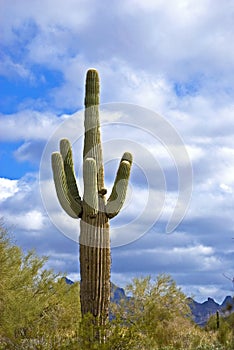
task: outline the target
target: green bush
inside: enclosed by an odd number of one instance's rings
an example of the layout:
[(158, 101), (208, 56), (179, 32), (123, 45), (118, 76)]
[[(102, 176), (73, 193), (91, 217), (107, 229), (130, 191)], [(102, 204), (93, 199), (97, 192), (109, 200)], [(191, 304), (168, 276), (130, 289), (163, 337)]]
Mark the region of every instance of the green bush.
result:
[[(0, 261), (1, 277), (0, 300), (0, 350), (71, 350), (75, 349), (86, 350), (201, 350), (234, 350), (233, 334), (234, 316), (230, 315), (224, 319), (220, 316), (220, 327), (217, 331), (216, 317), (211, 317), (205, 329), (198, 327), (190, 318), (191, 314), (187, 299), (171, 278), (166, 275), (160, 275), (154, 281), (149, 277), (135, 279), (126, 289), (131, 298), (125, 298), (118, 304), (111, 304), (111, 311), (113, 318), (105, 327), (97, 326), (91, 316), (81, 317), (79, 298), (79, 284), (67, 285), (62, 275), (56, 274), (52, 271), (44, 268), (46, 258), (39, 258), (32, 250), (25, 255), (17, 246), (13, 244), (6, 229), (0, 225)], [(103, 344), (95, 339), (106, 339)], [(102, 333), (101, 337), (96, 335)]]

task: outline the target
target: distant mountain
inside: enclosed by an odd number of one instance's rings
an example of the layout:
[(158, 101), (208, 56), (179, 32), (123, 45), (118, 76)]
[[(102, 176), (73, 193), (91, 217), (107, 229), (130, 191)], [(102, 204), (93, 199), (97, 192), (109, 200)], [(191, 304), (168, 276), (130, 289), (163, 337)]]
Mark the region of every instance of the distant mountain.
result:
[[(218, 311), (223, 315), (228, 312), (233, 311), (234, 313), (234, 300), (231, 296), (227, 296), (221, 304), (219, 304), (209, 297), (206, 302), (200, 303), (188, 297), (189, 304), (192, 314), (194, 320), (197, 325), (203, 326), (207, 323), (208, 319)], [(119, 287), (112, 283), (111, 284), (111, 302), (119, 303), (121, 299), (128, 299), (123, 288), (119, 288)], [(66, 283), (69, 284), (75, 283), (69, 279), (65, 277)]]
[(117, 303), (117, 304), (121, 301), (119, 300), (125, 299), (129, 299), (129, 297), (127, 297), (123, 288), (119, 288), (119, 287), (112, 283), (111, 284), (111, 302)]
[(208, 320), (212, 315), (216, 314), (218, 310), (222, 316), (223, 315), (227, 312), (229, 312), (233, 309), (234, 312), (234, 301), (232, 297), (231, 296), (227, 296), (221, 305), (214, 301), (214, 299), (210, 298), (206, 301), (202, 303), (197, 302), (191, 298), (187, 299), (189, 300), (189, 305), (192, 312), (193, 318), (196, 323), (201, 326), (204, 326)]
[(73, 281), (66, 277), (63, 278), (65, 278), (65, 282), (70, 285), (74, 284), (74, 282)]
[(233, 297), (229, 296), (227, 296), (224, 300), (222, 304), (221, 305), (222, 308), (228, 311), (228, 310), (230, 306), (234, 307), (234, 301)]
[[(111, 283), (111, 302), (116, 302), (116, 303), (120, 302), (121, 299), (127, 298), (127, 297), (123, 288), (120, 288), (115, 285), (116, 284)], [(75, 283), (67, 277), (64, 277), (65, 281), (68, 285), (71, 285)]]

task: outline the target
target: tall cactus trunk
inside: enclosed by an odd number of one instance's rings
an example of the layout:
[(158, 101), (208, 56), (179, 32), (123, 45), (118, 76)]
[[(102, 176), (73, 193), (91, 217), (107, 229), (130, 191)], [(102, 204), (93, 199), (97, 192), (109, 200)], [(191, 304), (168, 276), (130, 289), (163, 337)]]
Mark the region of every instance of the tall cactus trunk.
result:
[[(110, 298), (110, 275), (111, 259), (110, 252), (109, 229), (109, 225), (108, 220), (103, 212), (99, 212), (93, 220), (88, 217), (81, 219), (80, 228), (80, 276), (81, 274), (80, 290), (81, 310), (83, 315), (90, 313), (95, 317), (98, 325), (104, 325), (108, 317)], [(99, 201), (104, 201), (101, 197)]]
[[(96, 163), (96, 172), (97, 190), (98, 194), (97, 199), (97, 213), (93, 214), (89, 210), (93, 201), (90, 197), (90, 193), (84, 194), (85, 202), (89, 201), (87, 210), (85, 206), (84, 208), (80, 224), (80, 273), (81, 277), (80, 290), (81, 310), (83, 315), (89, 313), (93, 315), (96, 319), (98, 324), (104, 325), (108, 317), (108, 313), (110, 300), (110, 268), (111, 264), (110, 251), (109, 224), (109, 220), (105, 213), (105, 206), (106, 202), (105, 197), (106, 191), (104, 188), (104, 173), (99, 120), (99, 112), (98, 108), (99, 102), (99, 81), (97, 72), (94, 70), (90, 70), (87, 75), (86, 82), (85, 105), (85, 133), (83, 159), (94, 159)], [(83, 176), (85, 185), (89, 177), (86, 175), (86, 169), (84, 164)]]
[(60, 143), (60, 152), (54, 152), (52, 155), (52, 165), (55, 187), (59, 201), (63, 209), (72, 217), (81, 219), (80, 226), (80, 273), (81, 277), (80, 288), (81, 311), (83, 316), (90, 313), (94, 318), (95, 324), (103, 326), (108, 319), (108, 315), (110, 299), (110, 268), (111, 264), (110, 247), (109, 220), (117, 215), (121, 209), (125, 199), (132, 162), (132, 157), (130, 153), (126, 152), (122, 156), (111, 193), (107, 201), (105, 197), (107, 191), (104, 186), (104, 171), (100, 133), (99, 110), (99, 78), (96, 70), (90, 69), (87, 73), (86, 82), (85, 105), (85, 131), (83, 157), (83, 173), (84, 191), (83, 200), (81, 199), (76, 181), (73, 162), (71, 145), (67, 139), (62, 139)]

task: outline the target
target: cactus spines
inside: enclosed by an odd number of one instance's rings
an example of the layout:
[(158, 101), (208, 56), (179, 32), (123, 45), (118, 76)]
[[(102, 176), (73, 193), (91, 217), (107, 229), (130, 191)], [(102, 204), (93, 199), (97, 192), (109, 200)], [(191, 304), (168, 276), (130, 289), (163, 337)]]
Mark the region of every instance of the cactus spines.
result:
[(84, 188), (83, 201), (80, 197), (76, 181), (72, 157), (72, 150), (69, 142), (66, 138), (60, 141), (60, 152), (56, 152), (52, 154), (52, 165), (55, 187), (60, 204), (67, 214), (74, 218), (81, 218), (80, 225), (80, 273), (81, 277), (80, 288), (81, 310), (83, 315), (90, 313), (94, 316), (98, 324), (104, 325), (108, 318), (110, 298), (110, 268), (111, 264), (110, 247), (109, 220), (117, 215), (122, 208), (126, 195), (132, 162), (132, 156), (129, 152), (125, 152), (121, 159), (112, 190), (108, 200), (105, 197), (107, 191), (104, 185), (104, 171), (100, 131), (99, 112), (99, 78), (98, 73), (94, 68), (87, 71), (86, 81), (85, 102), (85, 119), (84, 124), (85, 128), (83, 156), (83, 176)]
[(54, 152), (52, 155), (52, 165), (54, 181), (56, 190), (57, 196), (62, 207), (66, 212), (67, 214), (73, 218), (78, 218), (82, 212), (82, 207), (80, 198), (72, 195), (67, 182), (67, 177), (65, 171), (64, 164), (62, 156), (59, 152)]
[(120, 162), (118, 170), (116, 176), (111, 194), (107, 201), (106, 207), (106, 211), (108, 218), (112, 218), (116, 216), (120, 211), (124, 203), (128, 186), (128, 182), (130, 174), (131, 167), (132, 161), (132, 157), (130, 153), (126, 152), (123, 156)]
[(97, 174), (96, 163), (94, 159), (92, 158), (87, 158), (84, 160), (83, 169), (84, 189), (84, 193), (83, 200), (84, 198), (83, 206), (87, 216), (94, 217), (97, 215), (98, 209), (98, 200), (97, 179)]
[(67, 139), (62, 139), (60, 142), (60, 152), (62, 156), (66, 178), (67, 185), (69, 190), (69, 194), (81, 207), (81, 197), (80, 197), (76, 181), (74, 169), (72, 154), (72, 151), (70, 143)]

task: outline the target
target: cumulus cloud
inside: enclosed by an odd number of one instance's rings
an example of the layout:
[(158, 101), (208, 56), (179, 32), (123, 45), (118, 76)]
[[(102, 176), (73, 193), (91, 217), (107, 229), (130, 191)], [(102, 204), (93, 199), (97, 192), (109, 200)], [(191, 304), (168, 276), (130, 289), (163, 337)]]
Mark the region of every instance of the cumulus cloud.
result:
[(18, 77), (16, 78), (26, 79), (30, 81), (33, 77), (33, 76), (29, 69), (26, 68), (23, 63), (18, 63), (13, 61), (9, 56), (5, 55), (4, 54), (1, 62), (0, 71), (1, 76), (5, 76), (9, 78), (13, 78)]
[(44, 229), (43, 216), (41, 212), (36, 210), (32, 210), (27, 212), (20, 211), (19, 213), (15, 213), (12, 215), (8, 213), (7, 216), (7, 220), (13, 224), (18, 229), (30, 230), (35, 231), (43, 230)]
[(18, 192), (18, 180), (12, 180), (5, 178), (0, 178), (0, 200), (3, 201), (8, 198), (13, 196), (14, 194)]
[[(227, 259), (220, 257), (219, 253), (214, 247), (202, 245), (198, 243), (199, 239), (195, 242), (193, 237), (187, 233), (175, 233), (170, 235), (160, 234), (156, 234), (156, 232), (151, 232), (136, 242), (123, 248), (117, 248), (113, 250), (112, 268), (114, 281), (121, 281), (123, 285), (129, 282), (133, 277), (138, 276), (151, 275), (152, 278), (161, 273), (168, 273), (174, 278), (185, 293), (199, 301), (207, 299), (207, 296), (215, 297), (217, 301), (222, 301), (225, 295), (230, 293), (229, 285), (225, 284), (222, 274), (226, 269)], [(217, 294), (206, 294), (205, 288), (214, 288)]]
[(41, 207), (41, 201), (38, 195), (38, 188), (37, 179), (31, 174), (27, 174), (24, 178), (17, 180), (11, 180), (2, 178), (0, 182), (2, 190), (3, 188), (2, 197), (0, 203), (2, 213), (6, 218), (9, 222), (9, 224), (18, 226), (20, 229), (23, 228), (27, 230), (33, 229), (43, 229), (43, 215)]
[(30, 140), (34, 139), (41, 140), (47, 140), (50, 135), (55, 128), (61, 121), (54, 115), (50, 113), (41, 113), (37, 111), (29, 110), (25, 110), (16, 114), (8, 115), (0, 115), (0, 126), (2, 131), (1, 138), (2, 142), (3, 141)]
[[(60, 96), (63, 96), (64, 103), (72, 103), (75, 90), (78, 97), (78, 88), (83, 80), (83, 72), (90, 66), (96, 66), (102, 72), (104, 87), (104, 101), (125, 97), (129, 99), (129, 94), (125, 87), (135, 96), (135, 101), (153, 106), (154, 94), (159, 95), (157, 101), (166, 99), (170, 93), (170, 103), (174, 103), (170, 91), (176, 84), (177, 92), (188, 94), (201, 90), (209, 94), (210, 90), (218, 97), (224, 85), (230, 85), (233, 75), (233, 57), (234, 53), (230, 44), (233, 38), (231, 3), (227, 1), (221, 8), (218, 1), (207, 0), (203, 2), (179, 1), (169, 5), (161, 1), (145, 1), (143, 5), (138, 1), (127, 1), (123, 4), (114, 1), (110, 7), (105, 1), (94, 6), (93, 1), (78, 1), (68, 0), (65, 5), (60, 4), (59, 9), (52, 0), (49, 5), (46, 1), (37, 1), (33, 3), (25, 0), (18, 5), (10, 2), (4, 3), (1, 21), (5, 33), (3, 37), (7, 44), (11, 43), (19, 47), (25, 44), (26, 50), (20, 63), (24, 69), (36, 63), (60, 70), (65, 78), (64, 85), (54, 91), (57, 98), (57, 103), (62, 103)], [(108, 5), (109, 12), (102, 11)], [(218, 73), (219, 79), (215, 79)]]
[[(18, 180), (11, 180), (3, 178), (0, 179), (0, 206), (1, 214), (7, 227), (13, 232), (15, 242), (25, 250), (36, 249), (37, 253), (41, 255), (49, 256), (50, 258), (46, 267), (53, 268), (58, 272), (77, 272), (78, 262), (78, 258), (77, 243), (69, 239), (59, 231), (56, 228), (50, 220), (42, 204), (38, 184), (38, 179), (34, 174), (29, 174)], [(58, 214), (61, 212), (59, 207)], [(78, 221), (75, 225), (79, 226)]]

